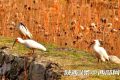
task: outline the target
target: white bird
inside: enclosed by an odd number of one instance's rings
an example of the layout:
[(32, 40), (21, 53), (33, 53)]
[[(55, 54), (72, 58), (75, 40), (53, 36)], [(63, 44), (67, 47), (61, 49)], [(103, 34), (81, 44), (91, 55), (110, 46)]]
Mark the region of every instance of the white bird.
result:
[(100, 47), (100, 43), (99, 40), (95, 40), (94, 39), (95, 43), (93, 47), (94, 51), (97, 53), (98, 63), (100, 58), (102, 60), (100, 61), (106, 62), (104, 61), (109, 60), (109, 57), (106, 51), (103, 47)]
[(117, 56), (111, 55), (109, 55), (109, 59), (112, 63), (113, 62), (117, 64), (120, 64), (120, 60)]
[(26, 39), (26, 37), (30, 39), (32, 38), (32, 35), (28, 29), (23, 23), (19, 23), (17, 27), (17, 28), (19, 31), (23, 39), (23, 35)]
[(45, 51), (47, 50), (43, 45), (33, 40), (29, 39), (23, 40), (22, 38), (18, 37), (15, 41), (12, 47), (14, 46), (16, 42), (18, 42), (26, 46), (26, 47), (31, 49), (32, 51), (33, 49), (33, 54), (35, 49), (39, 49)]

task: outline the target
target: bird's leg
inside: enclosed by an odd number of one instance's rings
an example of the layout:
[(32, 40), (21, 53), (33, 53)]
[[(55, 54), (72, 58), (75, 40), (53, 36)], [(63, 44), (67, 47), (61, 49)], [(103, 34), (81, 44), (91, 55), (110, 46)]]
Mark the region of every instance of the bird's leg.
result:
[(27, 54), (30, 56), (34, 54), (34, 49), (31, 49), (29, 53)]
[(109, 60), (106, 59), (108, 66), (109, 64)]
[(32, 54), (34, 54), (34, 49), (32, 49)]
[(97, 53), (95, 54), (98, 60), (98, 64), (100, 61), (100, 57)]
[(33, 60), (35, 60), (36, 56), (34, 52), (36, 51), (33, 49), (32, 50)]
[(98, 59), (98, 64), (100, 62), (99, 59), (100, 58), (96, 58)]
[(100, 60), (101, 62), (102, 65), (102, 60)]

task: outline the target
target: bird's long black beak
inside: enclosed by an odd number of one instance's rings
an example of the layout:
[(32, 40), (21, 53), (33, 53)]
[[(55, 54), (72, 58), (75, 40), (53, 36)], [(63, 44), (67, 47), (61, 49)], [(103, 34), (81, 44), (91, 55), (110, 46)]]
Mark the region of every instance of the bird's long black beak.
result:
[(89, 48), (94, 44), (94, 40), (93, 43), (92, 41), (88, 47)]
[(103, 44), (103, 40), (101, 38), (99, 41), (102, 46)]
[(17, 41), (17, 39), (16, 38), (13, 44), (12, 47), (13, 48)]

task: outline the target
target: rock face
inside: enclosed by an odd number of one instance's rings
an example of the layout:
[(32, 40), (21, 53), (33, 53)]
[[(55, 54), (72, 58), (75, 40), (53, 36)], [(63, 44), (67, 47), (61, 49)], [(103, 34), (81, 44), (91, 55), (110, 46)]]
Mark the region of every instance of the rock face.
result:
[(57, 80), (61, 79), (61, 72), (62, 72), (61, 68), (58, 64), (50, 62), (51, 61), (44, 61), (40, 60), (38, 61), (29, 59), (28, 57), (22, 57), (14, 56), (10, 54), (5, 50), (0, 49), (0, 80)]

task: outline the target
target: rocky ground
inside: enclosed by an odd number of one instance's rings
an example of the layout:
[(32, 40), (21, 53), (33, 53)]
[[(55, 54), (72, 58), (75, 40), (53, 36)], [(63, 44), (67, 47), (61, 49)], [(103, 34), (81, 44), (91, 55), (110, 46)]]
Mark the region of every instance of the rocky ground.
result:
[(51, 61), (37, 60), (36, 59), (24, 56), (20, 57), (21, 56), (15, 56), (13, 55), (8, 51), (3, 48), (8, 48), (6, 47), (2, 47), (0, 50), (0, 78), (1, 76), (0, 80), (57, 80), (61, 79), (61, 76), (62, 72), (61, 68), (58, 64), (50, 62)]

